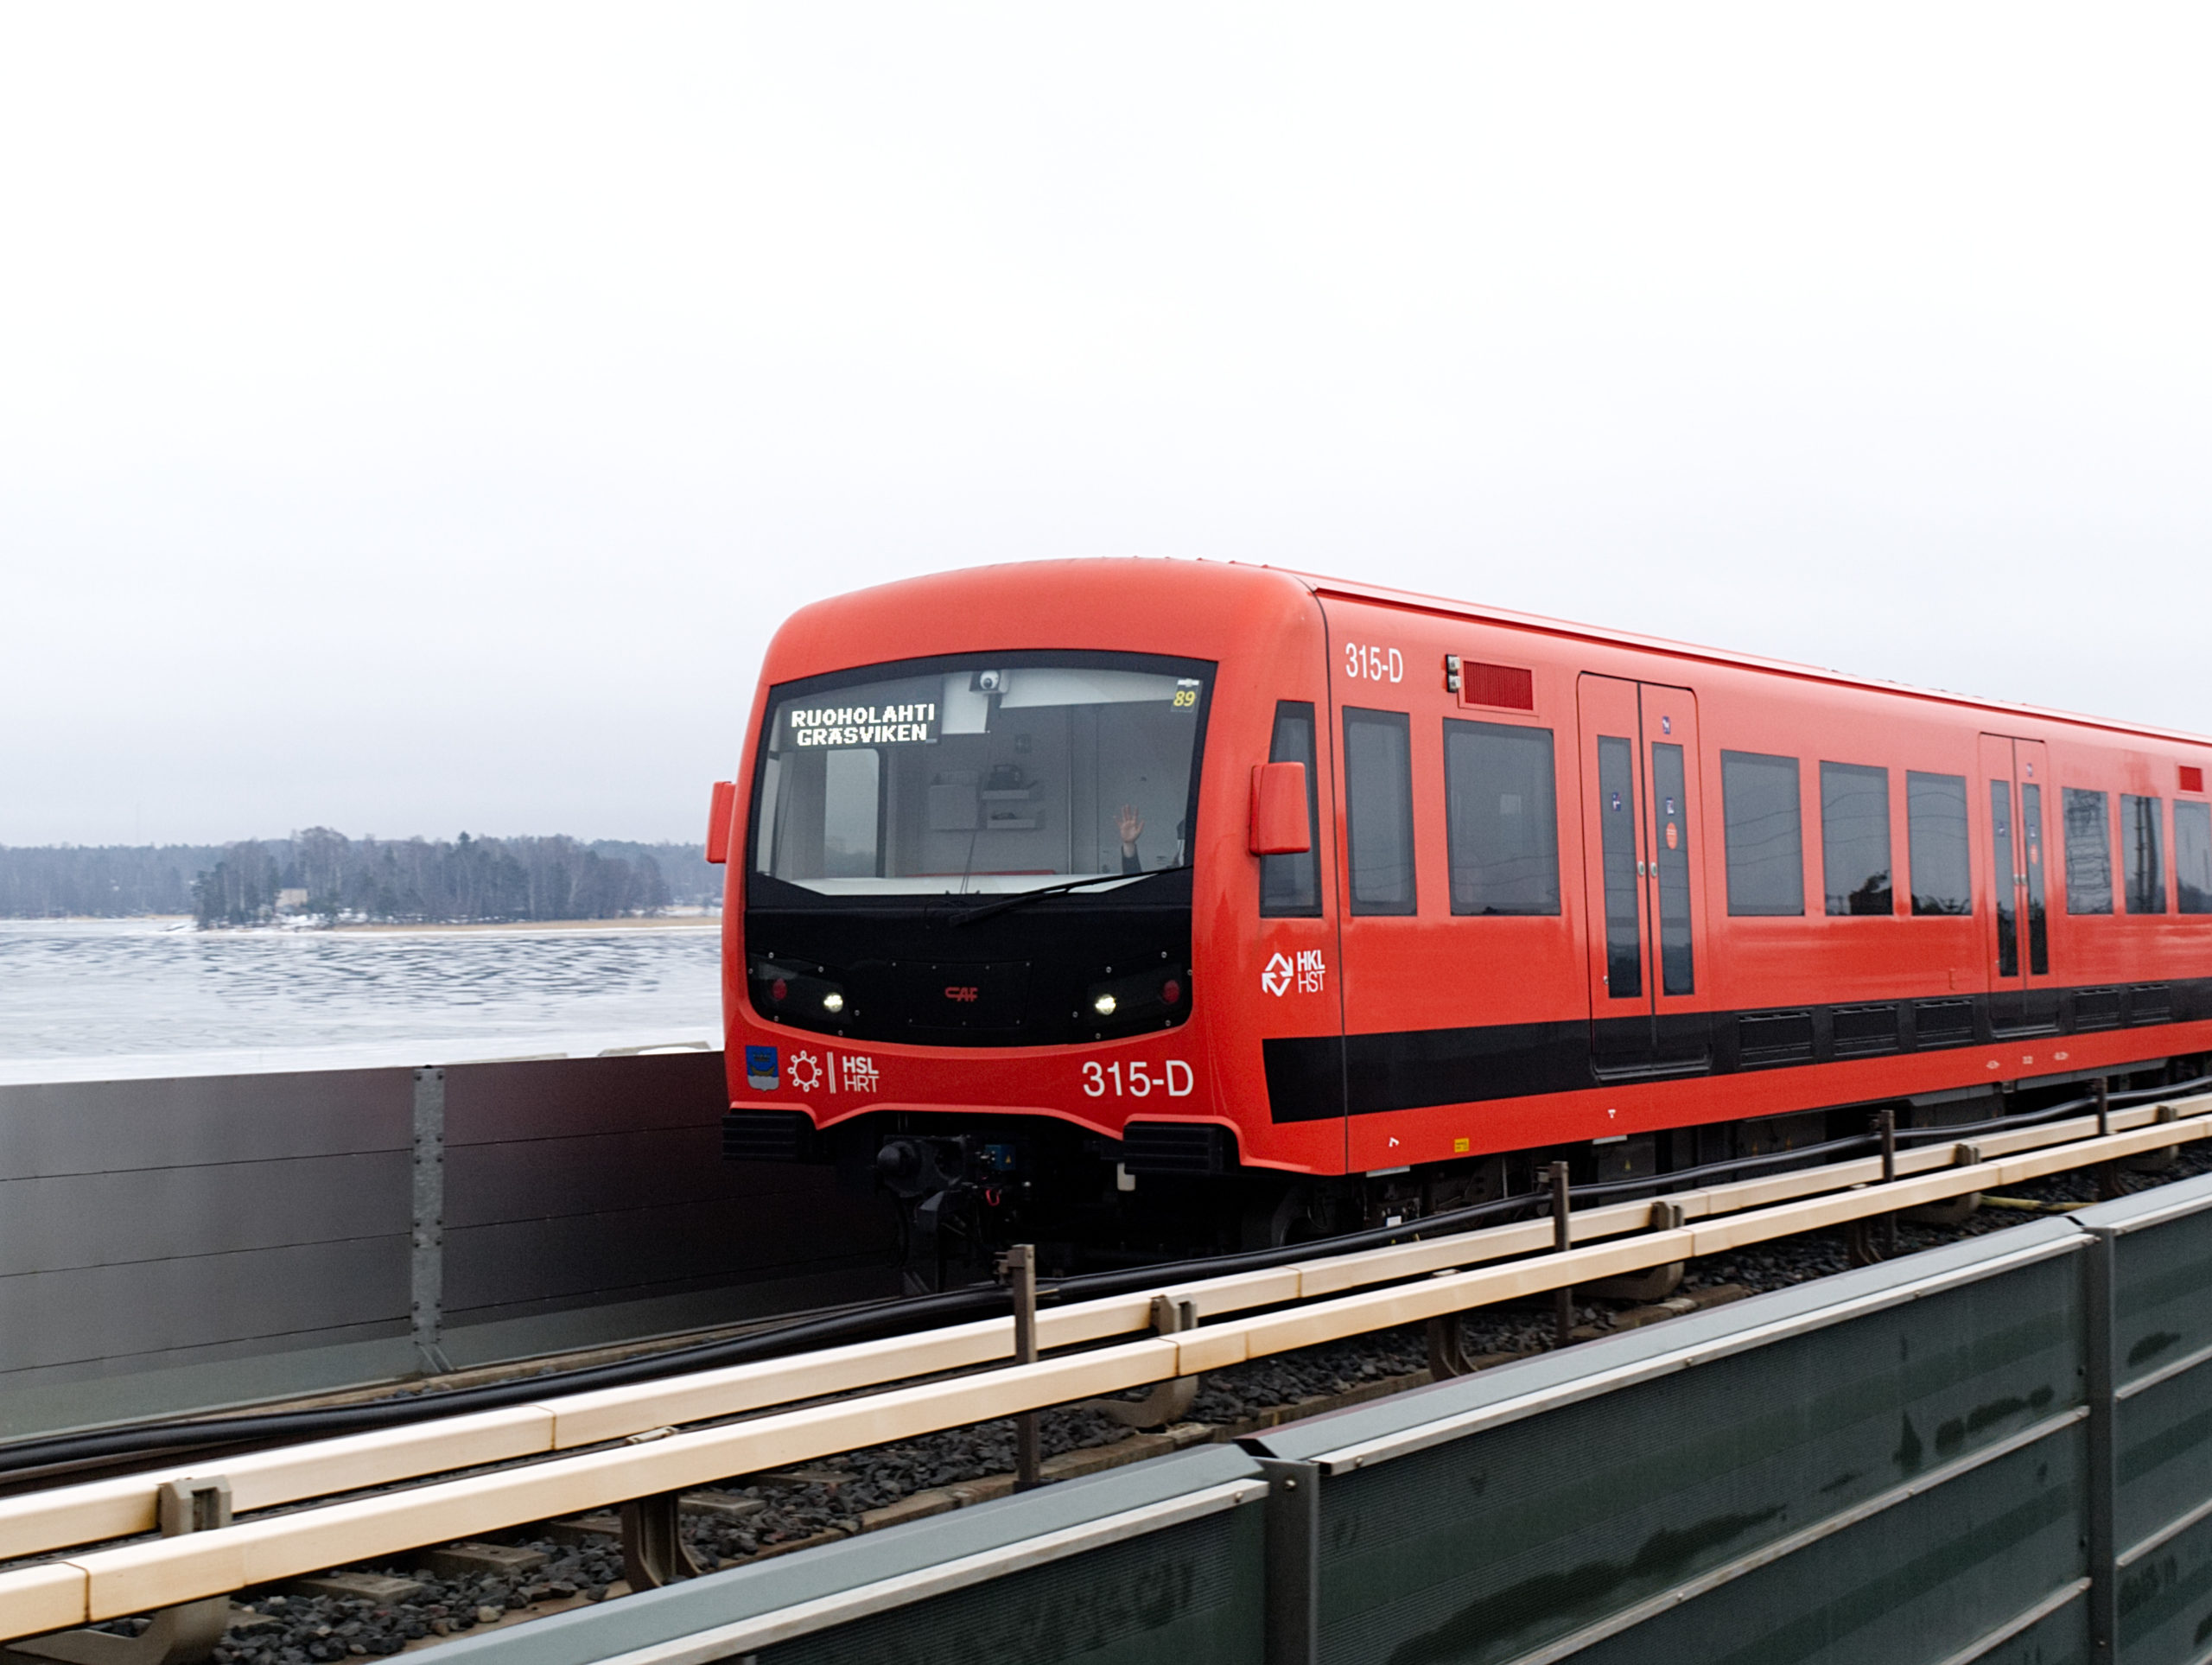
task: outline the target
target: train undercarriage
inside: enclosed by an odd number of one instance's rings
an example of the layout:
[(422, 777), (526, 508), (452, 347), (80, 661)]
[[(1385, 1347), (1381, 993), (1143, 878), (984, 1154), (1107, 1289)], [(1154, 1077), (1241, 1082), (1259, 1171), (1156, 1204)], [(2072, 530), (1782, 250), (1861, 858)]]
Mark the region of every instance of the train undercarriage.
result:
[[(1041, 1274), (1054, 1276), (1282, 1246), (1361, 1230), (1408, 1227), (1450, 1211), (1541, 1191), (1552, 1163), (1564, 1161), (1573, 1185), (1644, 1179), (1804, 1149), (1808, 1165), (1827, 1159), (1812, 1148), (1870, 1132), (1886, 1109), (1901, 1133), (2023, 1117), (2084, 1096), (2097, 1076), (2080, 1071), (2025, 1081), (1477, 1156), (1390, 1172), (1340, 1176), (1291, 1175), (1240, 1165), (1229, 1129), (1203, 1123), (1135, 1123), (1118, 1141), (1045, 1117), (1009, 1117), (982, 1125), (971, 1117), (905, 1113), (858, 1118), (818, 1132), (794, 1112), (733, 1112), (724, 1122), (725, 1160), (811, 1162), (833, 1166), (842, 1186), (882, 1196), (899, 1218), (900, 1275), (908, 1291), (946, 1288), (992, 1279), (1000, 1255), (1017, 1242), (1035, 1244)], [(2112, 1093), (2153, 1088), (2204, 1077), (2212, 1058), (2202, 1055), (2142, 1062), (2103, 1074)]]

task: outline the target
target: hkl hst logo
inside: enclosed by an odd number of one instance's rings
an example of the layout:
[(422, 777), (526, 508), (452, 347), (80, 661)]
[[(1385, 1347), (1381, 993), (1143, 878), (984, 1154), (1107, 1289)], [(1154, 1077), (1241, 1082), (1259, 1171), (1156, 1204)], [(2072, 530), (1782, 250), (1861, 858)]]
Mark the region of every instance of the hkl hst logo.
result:
[(1322, 993), (1326, 970), (1322, 950), (1303, 950), (1292, 956), (1280, 952), (1274, 954), (1260, 976), (1263, 991), (1279, 997), (1287, 993), (1294, 982), (1300, 993)]

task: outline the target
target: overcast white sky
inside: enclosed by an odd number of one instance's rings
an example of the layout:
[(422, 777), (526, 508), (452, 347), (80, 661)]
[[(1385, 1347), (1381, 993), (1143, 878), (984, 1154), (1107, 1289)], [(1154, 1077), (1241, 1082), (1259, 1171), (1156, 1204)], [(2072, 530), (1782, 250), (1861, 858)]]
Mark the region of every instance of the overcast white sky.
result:
[(731, 770), (763, 644), (791, 608), (819, 595), (931, 569), (1028, 557), (1135, 553), (1276, 562), (1924, 683), (2212, 731), (2212, 25), (2200, 9), (1874, 6), (549, 6), (12, 7), (0, 13), (0, 843), (227, 840), (327, 823), (348, 832), (698, 837), (711, 779)]

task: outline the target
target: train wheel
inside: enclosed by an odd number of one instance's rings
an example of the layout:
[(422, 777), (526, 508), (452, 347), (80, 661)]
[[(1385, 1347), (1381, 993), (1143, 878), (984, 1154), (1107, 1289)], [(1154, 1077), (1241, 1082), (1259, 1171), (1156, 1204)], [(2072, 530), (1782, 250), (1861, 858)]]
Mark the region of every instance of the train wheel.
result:
[(1240, 1247), (1249, 1249), (1279, 1248), (1317, 1239), (1327, 1234), (1313, 1217), (1317, 1198), (1315, 1188), (1306, 1181), (1294, 1181), (1267, 1187), (1248, 1196), (1241, 1225)]

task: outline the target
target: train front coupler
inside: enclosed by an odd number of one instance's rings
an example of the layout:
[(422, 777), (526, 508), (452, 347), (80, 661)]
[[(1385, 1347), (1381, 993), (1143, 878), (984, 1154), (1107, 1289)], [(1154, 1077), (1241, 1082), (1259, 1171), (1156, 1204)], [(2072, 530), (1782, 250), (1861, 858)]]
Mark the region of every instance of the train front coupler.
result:
[(969, 1136), (900, 1134), (885, 1139), (875, 1154), (874, 1169), (880, 1182), (899, 1199), (908, 1228), (908, 1269), (931, 1268), (941, 1281), (951, 1239), (964, 1239), (970, 1257), (987, 1252), (982, 1217), (985, 1209), (995, 1211), (1007, 1200), (1007, 1181), (1000, 1157), (1004, 1147), (985, 1144)]

